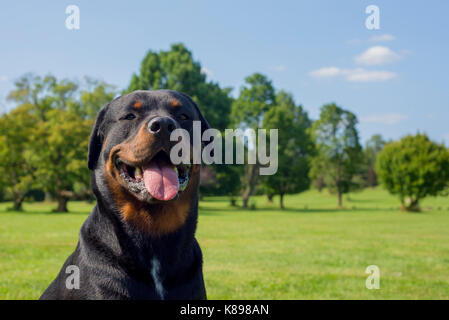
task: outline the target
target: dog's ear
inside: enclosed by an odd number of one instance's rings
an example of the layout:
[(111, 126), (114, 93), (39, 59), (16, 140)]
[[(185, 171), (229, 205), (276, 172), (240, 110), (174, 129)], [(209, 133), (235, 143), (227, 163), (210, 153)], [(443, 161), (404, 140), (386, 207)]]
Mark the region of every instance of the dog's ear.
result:
[[(196, 110), (201, 122), (201, 136), (203, 136), (203, 135), (206, 130), (212, 128), (202, 114), (198, 106), (190, 96), (181, 92), (182, 95), (193, 105)], [(207, 142), (201, 141), (203, 147), (208, 145), (214, 141), (214, 137), (211, 137), (211, 140)], [(213, 155), (213, 149), (212, 151), (212, 157)]]
[(96, 119), (90, 138), (88, 153), (88, 167), (90, 170), (94, 170), (100, 155), (103, 143), (104, 138), (102, 133), (100, 129), (104, 121), (105, 116), (107, 108), (109, 104), (105, 104), (99, 112)]
[(185, 98), (193, 105), (197, 112), (199, 116), (201, 123), (201, 134), (203, 134), (205, 130), (209, 129), (211, 128), (207, 121), (202, 114), (198, 106), (190, 96), (184, 93), (180, 92), (179, 93)]
[(201, 123), (201, 134), (203, 134), (206, 130), (211, 128), (211, 127), (207, 121), (202, 114), (199, 108), (196, 103), (192, 100), (192, 102), (195, 108), (196, 109), (200, 119)]

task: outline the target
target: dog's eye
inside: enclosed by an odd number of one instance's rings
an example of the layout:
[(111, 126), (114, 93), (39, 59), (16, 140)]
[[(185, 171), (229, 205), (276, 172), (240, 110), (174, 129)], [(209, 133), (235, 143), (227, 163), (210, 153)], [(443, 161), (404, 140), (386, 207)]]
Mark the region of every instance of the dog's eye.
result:
[(132, 113), (130, 113), (126, 115), (123, 117), (119, 119), (121, 120), (132, 120), (136, 118), (136, 116)]
[(180, 114), (179, 116), (180, 120), (184, 120), (182, 121), (187, 120), (189, 119), (188, 115), (187, 115), (183, 113), (184, 114)]

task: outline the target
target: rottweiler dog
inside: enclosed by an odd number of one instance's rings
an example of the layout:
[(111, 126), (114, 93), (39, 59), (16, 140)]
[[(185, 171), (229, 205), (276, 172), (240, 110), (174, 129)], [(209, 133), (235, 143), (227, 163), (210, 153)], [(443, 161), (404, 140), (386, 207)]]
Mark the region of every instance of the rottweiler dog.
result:
[[(117, 98), (102, 108), (97, 117), (90, 139), (88, 154), (88, 166), (91, 171), (91, 185), (98, 202), (82, 226), (79, 235), (79, 241), (75, 250), (68, 258), (56, 278), (42, 295), (42, 299), (207, 299), (202, 270), (202, 253), (194, 236), (197, 222), (200, 164), (172, 164), (169, 154), (176, 141), (170, 141), (170, 134), (178, 127), (188, 131), (192, 137), (193, 121), (201, 121), (201, 131), (208, 129), (209, 125), (192, 99), (184, 93), (167, 90), (137, 91)], [(80, 277), (77, 286), (74, 278), (69, 276)], [(191, 137), (190, 148), (193, 142)]]

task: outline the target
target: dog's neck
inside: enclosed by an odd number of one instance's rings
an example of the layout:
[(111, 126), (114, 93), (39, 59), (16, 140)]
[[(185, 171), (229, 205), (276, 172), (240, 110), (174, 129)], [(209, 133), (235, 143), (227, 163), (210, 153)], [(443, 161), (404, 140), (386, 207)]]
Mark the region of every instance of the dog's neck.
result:
[[(147, 232), (140, 230), (124, 220), (114, 203), (105, 202), (104, 198), (101, 195), (108, 191), (101, 178), (97, 179), (95, 173), (92, 176), (92, 189), (97, 198), (97, 204), (81, 231), (81, 237), (85, 233), (92, 233), (98, 235), (94, 241), (101, 242), (106, 248), (106, 250), (113, 250), (115, 256), (121, 259), (120, 263), (122, 267), (129, 268), (146, 272), (155, 268), (154, 265), (158, 261), (160, 265), (160, 269), (169, 276), (180, 272), (174, 268), (179, 265), (188, 266), (191, 259), (194, 264), (193, 248), (195, 240), (194, 237), (198, 216), (198, 198), (196, 194), (192, 200), (188, 215), (184, 224), (177, 230), (168, 234), (155, 236)], [(183, 259), (185, 263), (178, 263), (179, 259)]]
[(120, 213), (115, 209), (111, 210), (110, 204), (105, 204), (99, 201), (97, 204), (98, 207), (96, 211), (99, 216), (110, 226), (109, 233), (113, 233), (109, 241), (113, 239), (114, 245), (120, 248), (125, 248), (129, 251), (131, 247), (135, 252), (123, 252), (124, 255), (134, 258), (133, 264), (138, 262), (134, 260), (138, 257), (142, 266), (147, 269), (153, 259), (158, 259), (166, 270), (170, 270), (172, 266), (179, 265), (176, 260), (188, 258), (194, 239), (197, 219), (197, 210), (198, 200), (194, 198), (191, 209), (185, 223), (176, 231), (170, 234), (154, 236), (147, 232), (142, 231), (131, 224), (126, 222), (120, 217)]
[(121, 273), (126, 274), (136, 281), (148, 284), (152, 283), (155, 294), (161, 299), (169, 298), (171, 293), (174, 288), (189, 282), (201, 268), (202, 260), (198, 245), (194, 237), (197, 217), (196, 202), (183, 226), (175, 232), (167, 235), (155, 237), (141, 232), (122, 220), (119, 215), (112, 212), (99, 200), (81, 229), (80, 236), (80, 244), (77, 248), (82, 248), (80, 254), (89, 260), (88, 256), (95, 256), (99, 258), (110, 267), (117, 270)]

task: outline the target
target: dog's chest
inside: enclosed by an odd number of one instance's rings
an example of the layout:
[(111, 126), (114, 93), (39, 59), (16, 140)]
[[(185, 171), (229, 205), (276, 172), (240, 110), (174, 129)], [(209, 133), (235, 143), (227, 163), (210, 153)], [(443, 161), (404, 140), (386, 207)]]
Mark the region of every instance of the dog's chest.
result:
[(154, 282), (156, 291), (159, 296), (161, 300), (164, 300), (165, 290), (163, 286), (161, 275), (161, 265), (159, 260), (155, 255), (151, 260), (151, 275)]

